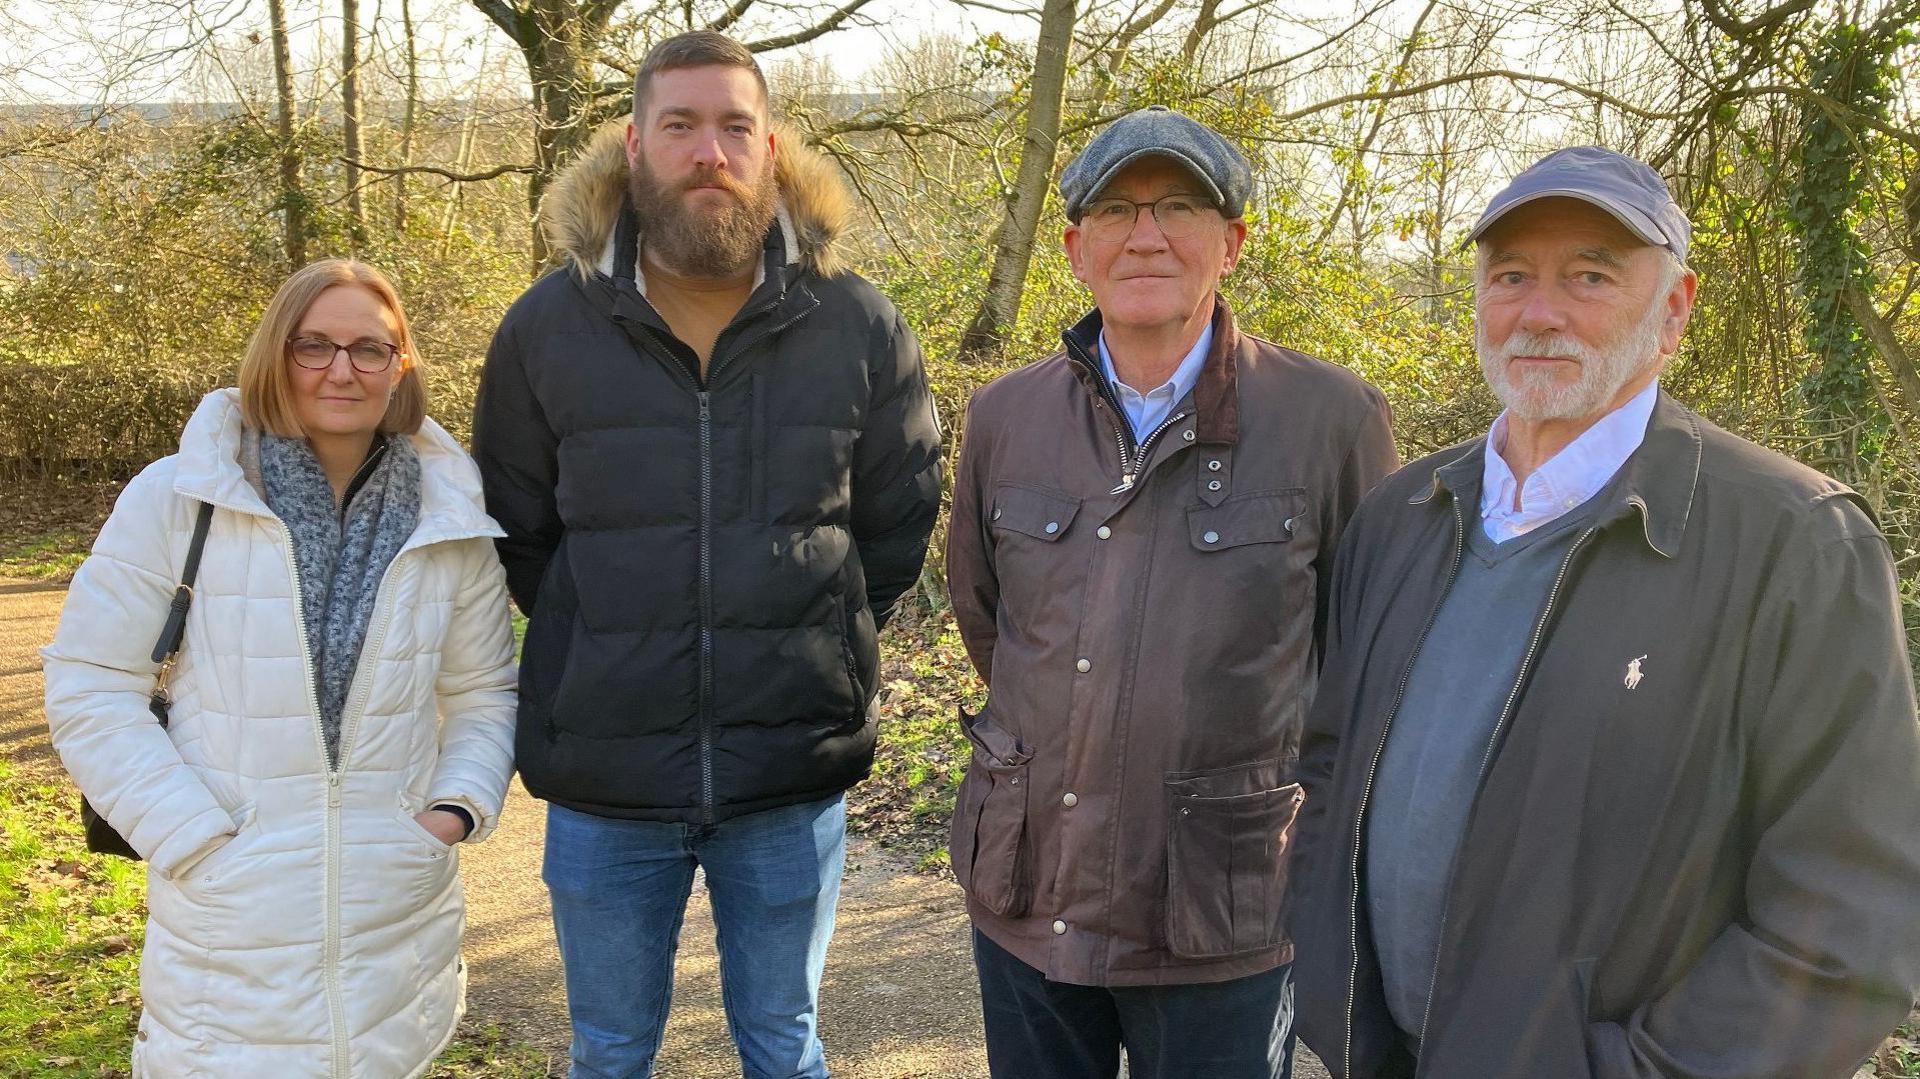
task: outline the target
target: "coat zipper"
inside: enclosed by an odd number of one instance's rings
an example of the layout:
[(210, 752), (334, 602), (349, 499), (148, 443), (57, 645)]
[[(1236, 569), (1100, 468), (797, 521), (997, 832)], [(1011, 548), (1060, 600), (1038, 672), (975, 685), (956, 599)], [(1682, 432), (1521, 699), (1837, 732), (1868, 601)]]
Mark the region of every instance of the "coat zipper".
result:
[[(699, 473), (700, 499), (698, 526), (699, 681), (698, 710), (701, 822), (710, 826), (715, 820), (715, 790), (713, 774), (713, 745), (714, 731), (712, 553), (713, 475), (711, 385), (733, 359), (767, 337), (791, 327), (812, 310), (807, 308), (732, 348), (723, 358), (711, 363), (704, 380), (674, 357), (674, 344), (684, 345), (646, 322), (638, 322), (667, 354), (668, 366), (686, 377), (694, 393), (698, 407)], [(772, 314), (780, 304), (777, 300), (748, 315), (749, 319)]]
[(1403, 701), (1415, 661), (1457, 576), (1463, 558), (1465, 521), (1457, 498), (1452, 498), (1456, 526), (1451, 565), (1442, 591), (1430, 612), (1406, 664), (1365, 778), (1355, 819), (1351, 871), (1353, 883), (1350, 897), (1349, 942), (1351, 955), (1348, 992), (1345, 1017), (1343, 1074), (1352, 1075), (1353, 1024), (1357, 998), (1357, 982), (1359, 961), (1358, 930), (1361, 869), (1360, 860), (1366, 810), (1393, 721)]
[[(1590, 526), (1579, 535), (1564, 557), (1535, 627), (1514, 682), (1485, 750), (1476, 783), (1475, 802), (1485, 781), (1498, 745), (1517, 702), (1517, 697), (1535, 659), (1558, 598), (1574, 559), (1597, 529)], [(1432, 973), (1421, 1025), (1420, 1040), (1424, 1042), (1431, 1015), (1439, 968), (1439, 949), (1444, 947), (1444, 934), (1451, 903), (1453, 882), (1457, 873), (1461, 850), (1456, 848), (1450, 867), (1447, 889), (1444, 893)], [(1461, 843), (1463, 848), (1465, 839), (1463, 832)]]
[[(343, 711), (337, 759), (327, 753), (317, 690), (317, 677), (311, 659), (309, 626), (306, 617), (290, 529), (279, 521), (297, 614), (298, 642), (303, 663), (317, 749), (327, 768), (327, 815), (325, 825), (326, 878), (325, 883), (326, 926), (323, 942), (323, 977), (331, 1024), (332, 1074), (343, 1078), (351, 1073), (343, 990), (339, 978), (340, 950), (340, 874), (342, 785), (345, 766), (372, 681), (394, 606), (389, 585), (395, 567), (412, 549), (403, 547), (386, 566), (376, 593), (381, 601), (356, 663), (354, 684)], [(376, 663), (368, 664), (368, 656), (376, 657)]]
[(698, 697), (702, 823), (711, 825), (714, 820), (715, 806), (713, 772), (713, 653), (712, 552), (712, 433), (709, 390), (702, 389), (697, 392), (699, 410), (700, 484), (699, 529), (699, 559), (700, 679)]
[(319, 758), (327, 772), (323, 901), (326, 911), (322, 959), (323, 989), (329, 1013), (331, 1050), (330, 1073), (338, 1077), (348, 1074), (344, 1000), (338, 977), (340, 930), (338, 911), (340, 830), (339, 817), (341, 802), (340, 777), (325, 744), (317, 687), (317, 677), (310, 652), (310, 635), (290, 528), (279, 522), (296, 614), (298, 646), (303, 666), (309, 704), (313, 717), (312, 729)]
[(1162, 434), (1174, 425), (1188, 417), (1191, 412), (1177, 412), (1171, 414), (1138, 444), (1132, 444), (1130, 426), (1111, 387), (1079, 345), (1069, 341), (1068, 346), (1077, 358), (1096, 372), (1095, 381), (1099, 388), (1099, 395), (1111, 411), (1122, 479), (1109, 493), (1114, 495), (1123, 494), (1131, 489), (1144, 469), (1148, 455)]

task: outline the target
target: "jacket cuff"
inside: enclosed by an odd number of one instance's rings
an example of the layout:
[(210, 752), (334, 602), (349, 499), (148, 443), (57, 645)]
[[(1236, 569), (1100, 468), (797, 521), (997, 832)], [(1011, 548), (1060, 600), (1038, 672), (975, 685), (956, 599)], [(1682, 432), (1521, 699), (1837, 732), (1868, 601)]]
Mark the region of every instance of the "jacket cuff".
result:
[(195, 865), (234, 837), (240, 828), (224, 809), (215, 808), (197, 816), (170, 834), (149, 856), (150, 863), (165, 879), (174, 880), (190, 872)]
[(426, 802), (429, 808), (455, 811), (469, 818), (470, 826), (465, 841), (479, 842), (489, 836), (497, 823), (495, 815), (487, 813), (474, 799), (463, 794), (445, 793), (429, 797)]
[(1635, 1073), (1632, 1062), (1632, 1054), (1625, 1027), (1617, 1023), (1602, 1021), (1588, 1023), (1586, 1041), (1589, 1062), (1594, 1079), (1633, 1079)]
[(432, 805), (429, 809), (447, 812), (455, 815), (461, 819), (464, 829), (462, 838), (463, 842), (472, 835), (476, 828), (476, 822), (474, 816), (463, 806), (449, 802), (439, 802)]

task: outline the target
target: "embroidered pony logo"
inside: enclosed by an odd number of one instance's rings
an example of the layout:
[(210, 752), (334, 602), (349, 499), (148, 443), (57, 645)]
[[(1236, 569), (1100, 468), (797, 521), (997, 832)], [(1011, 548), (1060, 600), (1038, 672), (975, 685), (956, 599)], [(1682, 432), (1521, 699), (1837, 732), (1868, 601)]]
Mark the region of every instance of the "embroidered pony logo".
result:
[(1627, 666), (1624, 682), (1625, 687), (1630, 690), (1636, 688), (1643, 678), (1641, 663), (1649, 656), (1644, 655), (1632, 660)]

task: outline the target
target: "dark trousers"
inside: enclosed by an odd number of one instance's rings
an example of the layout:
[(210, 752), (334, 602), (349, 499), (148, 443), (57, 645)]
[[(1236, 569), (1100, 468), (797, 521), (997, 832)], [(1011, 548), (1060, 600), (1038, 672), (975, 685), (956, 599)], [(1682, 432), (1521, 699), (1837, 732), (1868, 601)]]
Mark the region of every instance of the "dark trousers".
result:
[(1132, 1079), (1290, 1079), (1293, 1048), (1293, 996), (1289, 966), (1218, 983), (1106, 988), (1054, 982), (975, 930), (973, 940), (982, 998), (990, 1072), (994, 1079), (1116, 1079), (1123, 1046)]

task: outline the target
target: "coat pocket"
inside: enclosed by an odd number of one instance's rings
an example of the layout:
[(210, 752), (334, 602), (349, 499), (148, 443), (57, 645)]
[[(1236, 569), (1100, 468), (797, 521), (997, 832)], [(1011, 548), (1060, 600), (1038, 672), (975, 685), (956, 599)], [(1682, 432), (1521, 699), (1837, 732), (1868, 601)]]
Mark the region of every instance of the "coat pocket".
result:
[(1018, 746), (1017, 739), (993, 725), (986, 712), (970, 717), (962, 708), (959, 719), (973, 749), (970, 763), (957, 802), (951, 828), (950, 857), (957, 880), (974, 901), (993, 913), (1007, 917), (1021, 917), (1028, 911), (1032, 899), (1031, 854), (1027, 833), (1028, 765), (1031, 754)]
[(1018, 533), (1046, 543), (1055, 543), (1068, 533), (1082, 504), (1080, 499), (1062, 493), (1040, 488), (1003, 484), (994, 491), (993, 505), (989, 513), (989, 524), (996, 533)]
[(1169, 803), (1166, 932), (1168, 950), (1181, 958), (1212, 959), (1271, 948), (1285, 943), (1285, 903), (1292, 827), (1305, 796), (1298, 784), (1275, 785), (1280, 769), (1278, 760), (1220, 771), (1169, 776), (1166, 782)]

